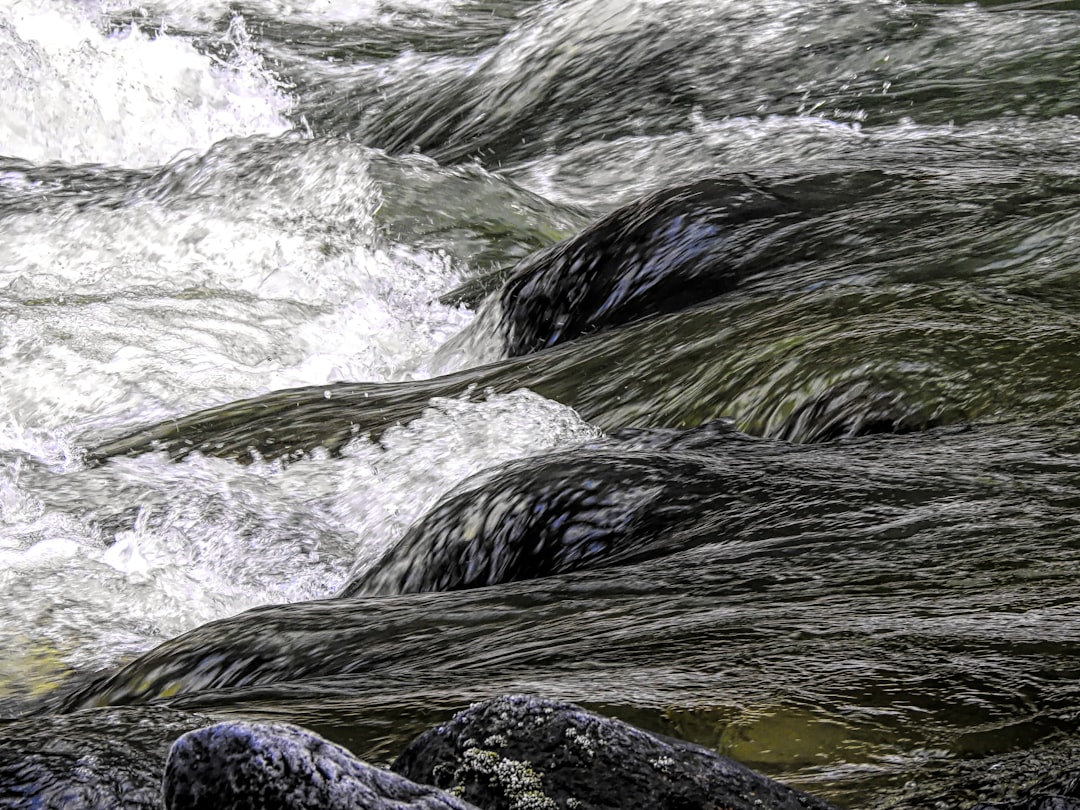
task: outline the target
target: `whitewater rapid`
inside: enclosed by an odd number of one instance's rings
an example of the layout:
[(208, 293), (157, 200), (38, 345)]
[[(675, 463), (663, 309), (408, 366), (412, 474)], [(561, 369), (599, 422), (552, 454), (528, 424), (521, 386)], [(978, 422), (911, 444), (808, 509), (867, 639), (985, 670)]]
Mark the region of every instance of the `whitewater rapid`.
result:
[[(251, 48), (243, 17), (234, 17), (211, 49), (182, 31), (223, 13), (222, 3), (140, 11), (135, 22), (120, 24), (116, 5), (21, 0), (0, 6), (0, 68), (7, 92), (0, 124), (0, 594), (0, 694), (44, 688), (61, 672), (105, 666), (203, 623), (261, 604), (329, 597), (353, 568), (369, 563), (440, 495), (467, 475), (493, 464), (597, 435), (569, 409), (525, 392), (473, 402), (444, 401), (415, 423), (389, 431), (377, 445), (361, 436), (332, 466), (319, 456), (284, 469), (274, 464), (238, 465), (199, 457), (178, 465), (154, 455), (89, 469), (80, 457), (78, 440), (272, 390), (346, 380), (390, 381), (428, 376), (436, 349), (471, 320), (470, 311), (437, 300), (462, 279), (462, 259), (393, 240), (375, 222), (383, 191), (370, 172), (371, 151), (343, 139), (313, 139), (302, 119), (292, 120), (290, 93)], [(368, 20), (383, 10), (338, 6), (337, 15)], [(291, 10), (301, 17), (326, 14), (325, 2)]]

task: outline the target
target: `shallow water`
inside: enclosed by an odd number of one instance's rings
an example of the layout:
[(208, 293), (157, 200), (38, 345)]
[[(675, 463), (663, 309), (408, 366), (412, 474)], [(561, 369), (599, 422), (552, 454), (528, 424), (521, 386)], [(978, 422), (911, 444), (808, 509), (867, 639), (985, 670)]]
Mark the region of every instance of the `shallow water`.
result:
[[(139, 5), (20, 0), (0, 8), (0, 65), (12, 79), (0, 126), (0, 642), (0, 699), (11, 716), (45, 696), (67, 706), (160, 699), (203, 711), (281, 717), (309, 725), (377, 760), (389, 759), (415, 732), (472, 700), (517, 690), (570, 699), (708, 746), (849, 806), (966, 806), (1075, 759), (1077, 613), (1075, 504), (1080, 246), (1080, 51), (1076, 3), (723, 2), (521, 2), (236, 3), (184, 0)], [(635, 565), (456, 593), (323, 601), (372, 563), (449, 489), (497, 463), (580, 445), (623, 427), (690, 427), (723, 416), (764, 441), (727, 446), (732, 471), (769, 476), (754, 524), (673, 556)], [(449, 296), (651, 190), (712, 175), (734, 176), (808, 200), (813, 213), (798, 223), (764, 222), (731, 236), (731, 249), (751, 271), (730, 296), (505, 361), (490, 313), (474, 318), (475, 291)], [(882, 412), (912, 434), (809, 444), (822, 408), (856, 419)]]

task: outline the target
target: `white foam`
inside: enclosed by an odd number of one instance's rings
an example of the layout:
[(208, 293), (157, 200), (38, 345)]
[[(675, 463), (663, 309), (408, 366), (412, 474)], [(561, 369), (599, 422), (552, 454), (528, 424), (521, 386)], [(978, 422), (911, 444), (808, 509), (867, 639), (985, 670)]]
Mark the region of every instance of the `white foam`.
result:
[(205, 155), (179, 162), (130, 191), (119, 206), (111, 198), (100, 205), (62, 206), (0, 219), (0, 296), (0, 391), (0, 419), (53, 429), (73, 421), (112, 414), (142, 421), (281, 388), (346, 380), (388, 381), (416, 376), (438, 345), (469, 322), (466, 309), (439, 304), (436, 297), (459, 281), (457, 269), (443, 256), (390, 244), (377, 236), (372, 218), (380, 193), (368, 176), (364, 149), (344, 142), (257, 139), (221, 143)]
[(386, 431), (378, 445), (360, 439), (344, 450), (346, 456), (362, 462), (349, 468), (350, 481), (334, 481), (336, 493), (330, 504), (334, 523), (352, 526), (368, 538), (365, 553), (358, 556), (360, 568), (380, 554), (431, 507), (439, 497), (464, 478), (493, 465), (598, 438), (600, 431), (581, 420), (574, 410), (524, 389), (507, 394), (494, 394), (479, 402), (442, 398), (434, 399), (421, 418)]
[(488, 297), (480, 304), (475, 316), (464, 328), (442, 343), (431, 359), (422, 368), (433, 375), (447, 374), (460, 369), (478, 367), (498, 361), (505, 356), (505, 337), (502, 325), (502, 308), (497, 294)]
[(343, 380), (384, 380), (408, 377), (445, 335), (465, 322), (467, 314), (427, 301), (417, 303), (406, 318), (395, 313), (407, 305), (383, 297), (378, 289), (364, 292), (364, 301), (326, 312), (285, 302), (265, 302), (224, 298), (123, 298), (83, 305), (48, 305), (5, 312), (4, 332), (12, 339), (0, 349), (0, 420), (53, 429), (84, 420), (110, 417), (143, 422), (284, 387), (321, 384)]
[(19, 295), (37, 298), (85, 295), (100, 296), (146, 286), (158, 291), (206, 288), (321, 304), (345, 298), (351, 291), (348, 278), (319, 266), (358, 247), (369, 247), (373, 240), (372, 213), (378, 204), (378, 192), (368, 175), (364, 150), (344, 143), (253, 139), (223, 142), (204, 154), (179, 161), (158, 175), (131, 187), (120, 200), (103, 196), (99, 204), (49, 208), (0, 220), (0, 290), (16, 284)]
[[(322, 26), (373, 23), (406, 25), (413, 16), (449, 15), (461, 4), (461, 0), (352, 0), (248, 0), (244, 5), (246, 13), (265, 19), (316, 23)], [(133, 6), (130, 0), (107, 0), (102, 7), (113, 16), (165, 21), (170, 24), (196, 29), (232, 14), (236, 4), (226, 0), (158, 0)]]
[(21, 646), (57, 651), (69, 667), (103, 666), (205, 622), (260, 604), (329, 597), (344, 583), (350, 567), (369, 565), (445, 492), (470, 474), (497, 463), (596, 438), (597, 433), (570, 409), (524, 390), (479, 401), (437, 400), (417, 421), (387, 431), (380, 444), (358, 439), (339, 459), (307, 458), (283, 469), (271, 463), (246, 466), (197, 456), (176, 464), (154, 455), (118, 460), (106, 466), (58, 475), (36, 464), (0, 455), (0, 508), (0, 531), (0, 650)]
[(286, 118), (291, 103), (251, 50), (241, 20), (228, 33), (237, 54), (235, 61), (224, 65), (197, 51), (187, 39), (164, 35), (149, 37), (133, 26), (109, 35), (103, 34), (83, 6), (62, 0), (21, 0), (0, 6), (0, 75), (4, 76), (4, 112), (0, 119), (0, 154), (36, 162), (103, 163), (136, 166), (162, 164), (188, 148), (201, 151), (223, 138), (258, 133), (282, 133), (291, 126)]

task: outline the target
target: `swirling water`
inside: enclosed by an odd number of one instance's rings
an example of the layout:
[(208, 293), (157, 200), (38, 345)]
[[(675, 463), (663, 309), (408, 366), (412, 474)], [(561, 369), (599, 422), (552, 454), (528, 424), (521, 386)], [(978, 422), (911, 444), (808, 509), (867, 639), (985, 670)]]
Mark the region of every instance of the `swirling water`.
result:
[[(11, 716), (40, 696), (88, 682), (78, 705), (167, 699), (179, 707), (294, 719), (380, 760), (427, 723), (478, 697), (523, 690), (574, 700), (707, 745), (848, 806), (966, 806), (1072, 760), (1077, 717), (1077, 404), (1080, 241), (1080, 7), (1076, 3), (770, 2), (507, 2), (253, 3), (20, 0), (0, 6), (0, 54), (8, 90), (0, 127), (0, 693)], [(325, 602), (462, 479), (501, 462), (577, 445), (621, 427), (687, 427), (722, 415), (768, 439), (803, 438), (798, 417), (835, 390), (890, 403), (916, 433), (821, 444), (762, 443), (732, 450), (732, 469), (768, 470), (767, 511), (753, 532), (639, 565), (453, 593)], [(746, 237), (770, 267), (718, 301), (503, 362), (481, 318), (446, 293), (582, 228), (590, 220), (655, 189), (722, 173), (825, 200), (810, 220)], [(86, 677), (134, 662), (101, 686)], [(236, 462), (253, 445), (265, 458)]]

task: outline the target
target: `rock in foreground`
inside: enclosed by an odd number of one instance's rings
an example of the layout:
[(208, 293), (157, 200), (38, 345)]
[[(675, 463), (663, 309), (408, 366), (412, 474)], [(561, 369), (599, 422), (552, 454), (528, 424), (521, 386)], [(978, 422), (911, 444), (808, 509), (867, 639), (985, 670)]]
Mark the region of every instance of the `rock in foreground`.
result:
[(454, 791), (484, 810), (613, 810), (617, 808), (653, 808), (663, 810), (828, 810), (833, 805), (772, 780), (700, 746), (648, 733), (622, 722), (596, 715), (572, 704), (525, 696), (507, 696), (476, 704), (414, 740), (391, 768), (412, 780)]
[(396, 774), (375, 768), (356, 759), (348, 751), (302, 728), (281, 723), (224, 722), (190, 732), (177, 739), (169, 753), (162, 787), (167, 810), (382, 810), (475, 810), (470, 805), (430, 787), (415, 784)]
[(159, 707), (126, 707), (83, 711), (68, 715), (33, 717), (0, 726), (0, 807), (12, 810), (161, 810), (161, 777), (170, 743), (179, 735), (210, 722), (208, 717)]

